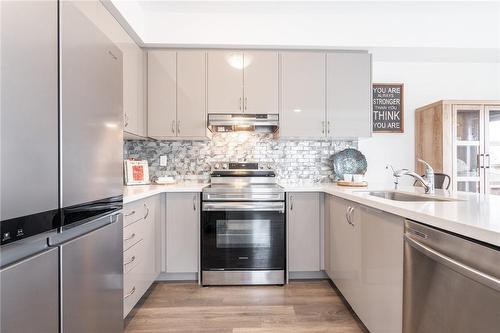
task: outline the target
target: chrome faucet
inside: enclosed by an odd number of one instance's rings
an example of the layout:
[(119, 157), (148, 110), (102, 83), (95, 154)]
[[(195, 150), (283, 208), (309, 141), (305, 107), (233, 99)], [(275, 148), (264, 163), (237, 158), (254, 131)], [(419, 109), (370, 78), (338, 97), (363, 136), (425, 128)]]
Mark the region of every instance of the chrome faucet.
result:
[(387, 165), (386, 168), (387, 169), (391, 168), (394, 178), (395, 189), (398, 190), (399, 178), (405, 175), (413, 177), (423, 185), (426, 194), (434, 194), (434, 172), (431, 166), (426, 162), (418, 158), (418, 161), (425, 164), (426, 166), (425, 174), (425, 178), (412, 171), (408, 169), (403, 169), (395, 170), (391, 165)]

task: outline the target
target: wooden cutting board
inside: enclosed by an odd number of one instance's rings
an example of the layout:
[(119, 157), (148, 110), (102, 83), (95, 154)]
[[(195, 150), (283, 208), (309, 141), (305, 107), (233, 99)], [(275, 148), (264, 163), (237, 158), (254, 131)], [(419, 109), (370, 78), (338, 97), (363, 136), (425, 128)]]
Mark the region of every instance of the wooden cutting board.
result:
[(337, 181), (337, 185), (341, 186), (352, 187), (367, 187), (368, 185), (369, 184), (365, 181), (361, 182), (357, 182), (347, 181), (339, 180), (341, 181)]

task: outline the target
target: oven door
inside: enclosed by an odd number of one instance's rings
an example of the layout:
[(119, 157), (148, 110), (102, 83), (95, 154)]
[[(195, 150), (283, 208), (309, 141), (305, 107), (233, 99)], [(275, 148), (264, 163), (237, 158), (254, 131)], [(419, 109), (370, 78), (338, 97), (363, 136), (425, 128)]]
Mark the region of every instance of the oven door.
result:
[(284, 202), (204, 202), (202, 216), (202, 271), (228, 271), (285, 270), (285, 219)]

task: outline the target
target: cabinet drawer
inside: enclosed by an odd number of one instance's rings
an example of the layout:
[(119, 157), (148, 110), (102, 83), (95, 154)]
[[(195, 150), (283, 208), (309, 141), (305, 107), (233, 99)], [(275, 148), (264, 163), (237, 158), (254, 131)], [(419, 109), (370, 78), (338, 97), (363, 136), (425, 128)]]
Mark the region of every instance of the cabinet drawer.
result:
[(144, 205), (145, 201), (146, 200), (138, 200), (124, 205), (123, 213), (124, 217), (124, 226), (128, 226), (128, 225), (145, 217), (147, 212)]
[(144, 238), (145, 229), (147, 226), (146, 221), (142, 219), (131, 224), (125, 227), (123, 231), (123, 250), (126, 251), (135, 244), (136, 244)]
[(137, 264), (129, 273), (124, 275), (123, 303), (124, 318), (125, 318), (138, 301), (142, 295), (141, 288), (142, 290), (141, 281), (138, 277), (137, 272), (140, 268)]
[(130, 249), (138, 248), (139, 254), (136, 265), (124, 274), (124, 284), (123, 295), (124, 299), (123, 303), (124, 309), (124, 318), (137, 303), (147, 290), (153, 281), (147, 273), (147, 265), (145, 256), (147, 255), (145, 252), (146, 244), (142, 241)]
[(139, 262), (143, 259), (144, 253), (144, 242), (145, 241), (141, 240), (132, 246), (123, 253), (124, 274), (127, 274), (129, 272), (138, 265)]

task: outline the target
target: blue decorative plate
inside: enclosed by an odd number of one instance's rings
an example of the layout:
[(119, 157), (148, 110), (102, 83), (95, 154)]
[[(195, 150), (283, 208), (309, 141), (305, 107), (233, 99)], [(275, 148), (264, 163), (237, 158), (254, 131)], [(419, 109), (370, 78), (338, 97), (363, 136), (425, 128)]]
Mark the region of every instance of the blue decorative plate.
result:
[(337, 179), (343, 179), (343, 174), (365, 174), (367, 170), (367, 162), (365, 157), (359, 150), (351, 148), (347, 148), (333, 155), (333, 168)]

